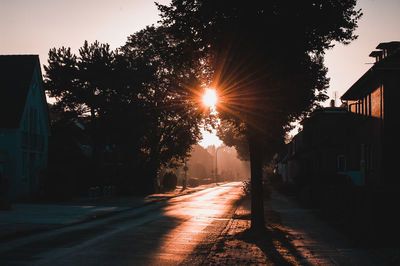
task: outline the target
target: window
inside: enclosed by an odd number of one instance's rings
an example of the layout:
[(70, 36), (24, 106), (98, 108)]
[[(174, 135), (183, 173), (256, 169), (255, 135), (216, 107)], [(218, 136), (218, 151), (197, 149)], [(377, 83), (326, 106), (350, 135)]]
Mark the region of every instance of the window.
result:
[(29, 112), (30, 132), (33, 133), (37, 133), (38, 119), (38, 113), (36, 109), (32, 107), (28, 109), (31, 111)]
[(369, 105), (368, 94), (364, 99), (364, 107), (365, 111), (364, 109), (364, 114), (365, 116), (369, 116)]
[(337, 158), (337, 169), (339, 172), (343, 172), (346, 171), (346, 157), (343, 155), (338, 155)]

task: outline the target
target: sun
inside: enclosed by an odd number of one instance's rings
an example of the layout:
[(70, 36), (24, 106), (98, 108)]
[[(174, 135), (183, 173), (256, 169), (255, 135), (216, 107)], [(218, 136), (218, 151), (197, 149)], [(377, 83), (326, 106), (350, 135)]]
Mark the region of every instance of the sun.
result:
[(218, 97), (215, 89), (207, 88), (202, 98), (202, 101), (204, 105), (213, 109), (215, 109), (215, 105), (216, 105), (218, 101)]

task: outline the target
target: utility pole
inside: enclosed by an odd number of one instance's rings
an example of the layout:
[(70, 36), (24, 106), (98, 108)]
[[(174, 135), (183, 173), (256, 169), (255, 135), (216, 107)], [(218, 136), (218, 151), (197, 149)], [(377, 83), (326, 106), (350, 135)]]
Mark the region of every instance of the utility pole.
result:
[(337, 106), (336, 105), (337, 97), (337, 91), (335, 91), (333, 92), (334, 102), (334, 106), (333, 107)]
[(217, 158), (218, 150), (223, 146), (220, 146), (216, 148), (215, 153), (215, 182), (217, 186), (218, 184), (218, 169), (217, 162), (218, 164)]
[(184, 173), (184, 177), (183, 181), (182, 190), (185, 190), (187, 186), (187, 171), (188, 169), (187, 165), (187, 161), (185, 157), (184, 162), (184, 169), (183, 167)]

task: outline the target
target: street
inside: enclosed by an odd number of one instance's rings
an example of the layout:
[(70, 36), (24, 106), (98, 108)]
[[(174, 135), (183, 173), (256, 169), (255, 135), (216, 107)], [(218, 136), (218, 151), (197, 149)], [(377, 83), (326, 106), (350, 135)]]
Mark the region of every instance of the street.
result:
[[(248, 230), (250, 226), (250, 198), (242, 198), (242, 182), (232, 182), (202, 188), (186, 194), (177, 194), (173, 197), (104, 217), (81, 223), (30, 235), (21, 236), (9, 241), (0, 241), (0, 265), (218, 265), (386, 265), (391, 259), (388, 255), (390, 250), (369, 250), (379, 256), (371, 256), (368, 251), (355, 246), (342, 234), (314, 215), (314, 210), (302, 207), (280, 193), (273, 191), (271, 199), (265, 201), (266, 231), (262, 232)], [(386, 254), (387, 259), (380, 254)]]
[(210, 235), (217, 235), (225, 226), (235, 208), (235, 203), (241, 198), (241, 183), (237, 182), (214, 187), (188, 195), (176, 197), (164, 202), (156, 203), (96, 221), (39, 234), (1, 244), (0, 253), (0, 265), (156, 265), (179, 264), (190, 254), (199, 243), (206, 244), (215, 243)]

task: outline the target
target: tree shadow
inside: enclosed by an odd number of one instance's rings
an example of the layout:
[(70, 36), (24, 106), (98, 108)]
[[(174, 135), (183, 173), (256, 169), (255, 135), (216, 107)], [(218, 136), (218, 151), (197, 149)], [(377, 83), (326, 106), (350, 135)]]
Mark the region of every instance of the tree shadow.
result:
[[(256, 230), (249, 228), (233, 235), (233, 239), (239, 240), (251, 244), (255, 245), (264, 253), (267, 258), (268, 264), (277, 265), (312, 265), (307, 260), (297, 249), (291, 241), (290, 233), (287, 232), (279, 226), (279, 214), (271, 211), (267, 216), (267, 225), (264, 229)], [(246, 220), (250, 219), (250, 215), (248, 214), (234, 217), (236, 219), (242, 219)]]

